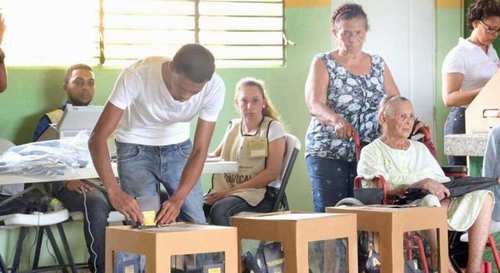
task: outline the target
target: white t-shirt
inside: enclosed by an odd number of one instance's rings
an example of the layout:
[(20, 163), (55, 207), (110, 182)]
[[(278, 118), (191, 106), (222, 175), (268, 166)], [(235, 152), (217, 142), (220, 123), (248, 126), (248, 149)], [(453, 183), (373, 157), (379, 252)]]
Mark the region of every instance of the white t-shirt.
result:
[(459, 73), (464, 75), (464, 79), (462, 83), (461, 90), (472, 90), (481, 88), (488, 82), (498, 69), (499, 59), (495, 50), (492, 45), (489, 46), (487, 54), (478, 46), (467, 40), (460, 37), (458, 44), (448, 53), (443, 62), (442, 71), (443, 75), (449, 73)]
[(117, 141), (128, 143), (158, 146), (169, 145), (183, 142), (190, 138), (190, 121), (197, 115), (204, 121), (215, 122), (224, 102), (225, 85), (221, 78), (215, 73), (199, 93), (193, 96), (189, 100), (181, 102), (176, 100), (172, 97), (163, 80), (161, 67), (163, 63), (170, 60), (163, 57), (150, 57), (136, 62), (122, 72), (116, 82), (108, 101), (118, 108), (123, 109), (124, 113), (119, 124), (116, 136)]

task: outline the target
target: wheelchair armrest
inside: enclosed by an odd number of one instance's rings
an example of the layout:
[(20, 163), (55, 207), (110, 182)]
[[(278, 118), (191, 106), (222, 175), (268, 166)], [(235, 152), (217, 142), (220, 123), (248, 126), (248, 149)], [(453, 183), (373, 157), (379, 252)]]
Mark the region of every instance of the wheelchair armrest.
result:
[[(389, 188), (387, 183), (384, 177), (380, 175), (373, 178), (376, 179), (376, 188), (381, 189), (382, 193), (382, 202), (383, 204), (387, 204), (389, 203), (388, 194)], [(354, 189), (355, 191), (361, 189), (362, 189), (362, 183), (363, 177), (361, 176), (357, 176), (354, 181)], [(360, 201), (364, 202), (363, 200)]]

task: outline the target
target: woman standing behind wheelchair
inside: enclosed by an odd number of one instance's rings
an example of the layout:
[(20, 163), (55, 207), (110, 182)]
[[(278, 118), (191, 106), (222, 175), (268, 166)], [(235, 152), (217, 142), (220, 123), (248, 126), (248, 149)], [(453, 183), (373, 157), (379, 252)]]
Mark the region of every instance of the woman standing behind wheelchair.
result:
[[(500, 4), (494, 0), (477, 0), (469, 6), (468, 17), (468, 26), (472, 31), (470, 36), (466, 39), (460, 38), (458, 43), (447, 55), (443, 63), (442, 70), (443, 83), (442, 92), (443, 101), (446, 106), (451, 108), (446, 121), (444, 134), (461, 134), (465, 133), (465, 109), (479, 93), (482, 88), (496, 72), (499, 66), (499, 59), (495, 50), (492, 45), (496, 39), (500, 30)], [(454, 157), (450, 156), (447, 161), (451, 165), (466, 165), (465, 157)]]
[(332, 17), (332, 35), (339, 48), (333, 51), (319, 54), (312, 61), (305, 88), (305, 100), (312, 117), (309, 126), (306, 137), (306, 162), (308, 171), (312, 184), (313, 201), (315, 211), (323, 212), (326, 206), (333, 206), (340, 200), (346, 197), (352, 196), (353, 186), (353, 181), (356, 175), (356, 165), (354, 143), (350, 140), (354, 131), (358, 132), (363, 142), (370, 142), (378, 136), (377, 114), (379, 103), (385, 95), (393, 96), (400, 94), (388, 67), (380, 56), (368, 54), (362, 51), (368, 28), (368, 22), (366, 14), (360, 5), (354, 4), (344, 4), (334, 11)]
[(245, 211), (256, 212), (270, 212), (275, 200), (275, 187), (271, 186), (272, 182), (279, 180), (285, 151), (285, 132), (279, 120), (278, 114), (274, 108), (266, 93), (263, 82), (252, 78), (244, 78), (237, 83), (234, 103), (240, 114), (241, 118), (232, 120), (226, 131), (223, 141), (211, 156), (220, 157), (224, 160), (239, 161), (239, 173), (217, 174), (212, 177), (212, 188), (205, 200), (204, 209), (210, 224), (230, 226), (229, 218), (237, 213)]

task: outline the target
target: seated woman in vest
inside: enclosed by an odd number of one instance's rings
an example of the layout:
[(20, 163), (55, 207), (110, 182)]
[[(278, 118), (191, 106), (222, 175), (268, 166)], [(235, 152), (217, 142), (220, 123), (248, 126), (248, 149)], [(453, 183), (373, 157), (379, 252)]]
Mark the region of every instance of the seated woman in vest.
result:
[[(415, 119), (412, 103), (404, 97), (397, 96), (388, 100), (386, 104), (381, 107), (379, 121), (382, 127), (382, 136), (363, 148), (357, 168), (358, 175), (362, 176), (366, 180), (370, 180), (379, 175), (383, 176), (389, 184), (390, 191), (394, 194), (400, 193), (411, 187), (425, 189), (437, 198), (423, 198), (420, 204), (427, 206), (444, 206), (448, 208), (448, 226), (450, 230), (459, 231), (469, 231), (469, 252), (466, 273), (480, 273), (481, 262), (489, 230), (494, 201), (493, 192), (486, 190), (479, 190), (468, 193), (461, 197), (455, 198), (449, 198), (450, 192), (442, 183), (449, 181), (435, 159), (424, 144), (408, 139)], [(450, 273), (454, 271), (450, 265)]]
[(206, 197), (204, 209), (210, 223), (217, 225), (230, 225), (229, 218), (237, 213), (245, 211), (258, 212), (267, 212), (271, 210), (274, 202), (276, 188), (273, 186), (279, 187), (279, 181), (285, 150), (285, 132), (282, 125), (278, 119), (278, 115), (266, 94), (263, 82), (252, 78), (244, 78), (237, 83), (234, 102), (240, 113), (240, 118), (232, 120), (227, 129), (222, 142), (211, 156), (220, 157), (224, 160), (239, 162), (239, 173), (215, 174), (212, 179), (212, 188)]

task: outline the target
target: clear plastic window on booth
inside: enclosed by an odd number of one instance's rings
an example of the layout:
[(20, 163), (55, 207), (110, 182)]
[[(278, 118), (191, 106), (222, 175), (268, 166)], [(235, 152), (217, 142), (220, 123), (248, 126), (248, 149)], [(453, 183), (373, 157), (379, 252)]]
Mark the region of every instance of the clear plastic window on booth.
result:
[[(225, 273), (225, 257), (224, 252), (214, 252), (212, 253), (203, 253), (180, 255), (171, 256), (171, 267), (169, 273)], [(114, 251), (114, 268), (113, 273), (145, 273), (146, 256), (135, 253), (119, 251)]]
[[(242, 262), (243, 272), (255, 272), (278, 273), (285, 272), (285, 259), (283, 246), (280, 241), (264, 241), (245, 239), (242, 242)], [(308, 253), (309, 273), (348, 273), (347, 252), (347, 238), (337, 239), (319, 241), (313, 241), (308, 243)]]
[[(403, 238), (403, 244), (400, 251), (403, 251), (404, 263), (404, 273), (439, 272), (440, 254), (439, 256), (438, 234), (436, 229), (424, 230), (405, 232)], [(367, 273), (380, 272), (383, 261), (380, 254), (384, 246), (381, 245), (379, 238), (379, 233), (375, 232), (361, 231), (358, 234), (358, 268), (360, 273)]]
[(283, 246), (281, 241), (265, 241), (246, 239), (241, 240), (241, 264), (243, 271), (248, 273), (253, 272), (280, 273), (284, 272), (284, 265), (285, 263)]
[(338, 238), (340, 239), (335, 239), (320, 241), (313, 241), (309, 242), (308, 255), (309, 269), (309, 273), (348, 273), (348, 242), (347, 238)]
[(434, 272), (439, 272), (440, 257), (439, 252), (440, 254), (438, 235), (437, 229), (426, 229), (428, 230), (423, 230), (407, 232), (404, 233), (403, 250), (405, 261), (405, 273)]

